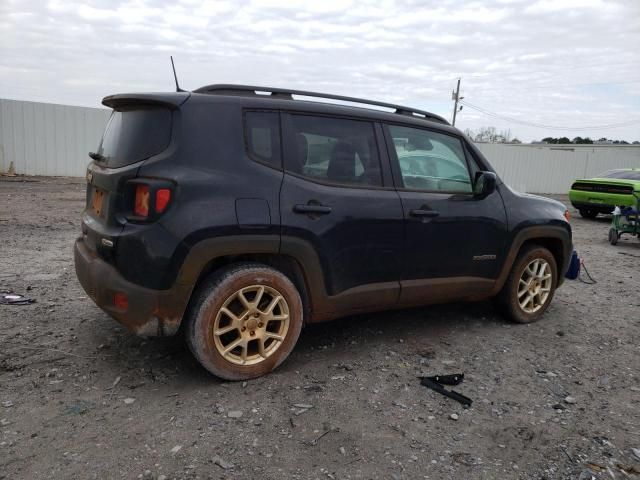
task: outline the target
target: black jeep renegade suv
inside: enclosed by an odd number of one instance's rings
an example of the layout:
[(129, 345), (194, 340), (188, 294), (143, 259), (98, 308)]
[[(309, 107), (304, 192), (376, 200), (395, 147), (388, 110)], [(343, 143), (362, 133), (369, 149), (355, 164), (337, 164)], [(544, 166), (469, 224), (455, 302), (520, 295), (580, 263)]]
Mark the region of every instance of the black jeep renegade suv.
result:
[[(139, 336), (174, 335), (182, 324), (192, 353), (209, 371), (225, 379), (248, 379), (276, 369), (293, 349), (304, 323), (322, 321), (362, 312), (495, 297), (497, 304), (513, 321), (535, 322), (546, 310), (568, 267), (573, 244), (565, 207), (558, 202), (515, 192), (501, 182), (479, 150), (441, 117), (411, 108), (359, 99), (290, 90), (215, 84), (191, 92), (113, 95), (102, 101), (114, 110), (87, 173), (87, 202), (82, 218), (82, 235), (75, 243), (76, 273), (87, 294), (106, 312)], [(391, 111), (308, 101), (313, 96), (383, 107)]]

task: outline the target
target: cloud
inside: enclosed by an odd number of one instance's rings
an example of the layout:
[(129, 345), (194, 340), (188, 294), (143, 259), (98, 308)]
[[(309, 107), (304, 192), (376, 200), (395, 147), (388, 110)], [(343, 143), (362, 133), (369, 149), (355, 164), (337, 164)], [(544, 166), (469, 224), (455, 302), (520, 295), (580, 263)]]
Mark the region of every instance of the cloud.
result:
[[(181, 85), (189, 89), (212, 83), (260, 84), (331, 92), (408, 104), (451, 117), (451, 93), (457, 77), (462, 77), (462, 89), (466, 100), (496, 114), (549, 125), (603, 125), (640, 117), (640, 52), (640, 3), (621, 0), (499, 0), (491, 2), (472, 0), (379, 0), (310, 2), (302, 0), (97, 0), (73, 1), (3, 0), (0, 4), (0, 95), (12, 98), (98, 106), (103, 96), (121, 91), (172, 90), (173, 82), (168, 56), (174, 55)], [(526, 140), (560, 133), (519, 125), (465, 108), (458, 118), (458, 126), (474, 128), (484, 125), (508, 128)], [(638, 140), (639, 124), (616, 130), (575, 132), (582, 136), (614, 136)]]

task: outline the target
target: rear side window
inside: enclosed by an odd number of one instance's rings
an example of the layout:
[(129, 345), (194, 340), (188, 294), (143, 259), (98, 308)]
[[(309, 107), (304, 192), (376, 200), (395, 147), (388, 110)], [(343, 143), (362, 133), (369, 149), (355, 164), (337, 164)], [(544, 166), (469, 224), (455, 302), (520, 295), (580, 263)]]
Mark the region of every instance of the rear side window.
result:
[(172, 118), (171, 110), (164, 108), (144, 108), (113, 111), (106, 128), (98, 152), (102, 157), (99, 163), (112, 168), (121, 167), (145, 159), (162, 152), (168, 147), (171, 138)]
[(278, 112), (256, 112), (250, 111), (245, 113), (245, 142), (248, 155), (254, 160), (265, 163), (276, 168), (281, 168), (280, 127)]
[(291, 156), (288, 160), (287, 170), (314, 180), (335, 184), (362, 186), (382, 186), (381, 170), (373, 124), (363, 121), (301, 115), (291, 115), (294, 147)]

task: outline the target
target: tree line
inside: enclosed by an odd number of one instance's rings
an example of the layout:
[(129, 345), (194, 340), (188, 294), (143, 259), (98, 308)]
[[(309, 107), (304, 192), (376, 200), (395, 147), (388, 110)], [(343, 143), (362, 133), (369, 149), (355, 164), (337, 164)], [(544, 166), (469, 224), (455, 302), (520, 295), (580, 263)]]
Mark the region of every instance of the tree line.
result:
[(463, 131), (472, 141), (482, 143), (511, 143), (516, 144), (523, 143), (517, 138), (512, 136), (510, 129), (499, 131), (494, 127), (481, 127), (475, 131), (468, 128)]
[[(522, 143), (517, 137), (513, 136), (510, 129), (499, 131), (494, 127), (481, 127), (477, 130), (473, 130), (468, 128), (463, 131), (473, 142), (484, 143), (493, 143), (518, 144)], [(531, 143), (562, 144), (603, 144), (626, 145), (640, 145), (640, 141), (629, 142), (624, 140), (610, 139), (604, 137), (594, 140), (589, 137), (583, 137), (577, 136), (572, 139), (565, 137), (546, 137), (538, 141), (534, 141)]]
[(630, 142), (623, 140), (619, 140), (607, 139), (605, 136), (595, 141), (588, 137), (583, 138), (578, 136), (571, 139), (567, 137), (561, 137), (557, 138), (553, 137), (546, 137), (541, 140), (541, 142), (549, 144), (592, 144), (596, 143), (601, 144), (629, 145), (631, 144), (636, 145), (640, 144), (640, 141), (636, 141)]

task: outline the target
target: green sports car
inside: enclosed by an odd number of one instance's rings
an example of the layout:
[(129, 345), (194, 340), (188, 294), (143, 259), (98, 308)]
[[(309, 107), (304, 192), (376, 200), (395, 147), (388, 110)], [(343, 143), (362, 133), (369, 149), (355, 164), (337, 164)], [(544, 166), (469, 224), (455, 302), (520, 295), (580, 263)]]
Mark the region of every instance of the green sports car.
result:
[(633, 195), (640, 196), (640, 169), (616, 169), (607, 171), (594, 178), (578, 180), (572, 184), (569, 197), (572, 204), (579, 212), (582, 217), (589, 218), (594, 218), (600, 213), (608, 214), (617, 206), (625, 206), (636, 207), (637, 198)]

